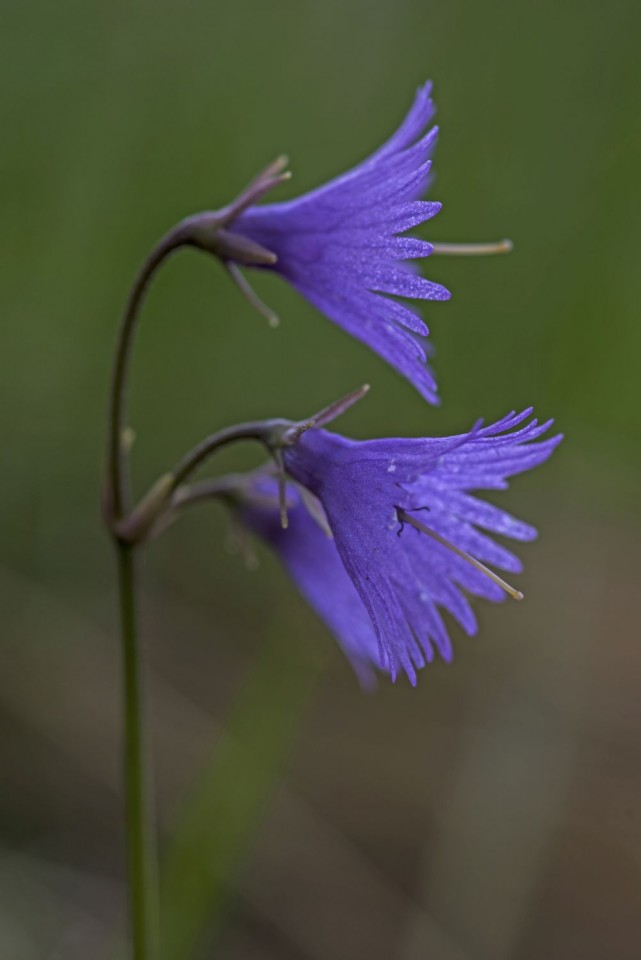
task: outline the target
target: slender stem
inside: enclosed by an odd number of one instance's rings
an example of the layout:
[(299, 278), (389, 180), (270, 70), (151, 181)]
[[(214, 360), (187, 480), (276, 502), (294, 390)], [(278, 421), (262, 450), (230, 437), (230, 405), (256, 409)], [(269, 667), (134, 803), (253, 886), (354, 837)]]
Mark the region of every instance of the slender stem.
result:
[(111, 519), (118, 519), (128, 508), (128, 486), (126, 461), (123, 448), (123, 435), (125, 427), (126, 389), (134, 336), (138, 316), (151, 280), (158, 268), (169, 255), (188, 242), (193, 218), (188, 218), (172, 228), (154, 247), (144, 262), (133, 284), (124, 310), (118, 337), (112, 378), (109, 413), (109, 439), (107, 477), (107, 507)]
[(135, 558), (132, 546), (116, 540), (120, 592), (124, 702), (124, 771), (126, 802), (126, 821), (130, 910), (130, 922), (133, 960), (154, 960), (158, 955), (158, 933), (159, 917), (158, 908), (157, 859), (150, 799), (149, 757), (145, 754), (142, 691), (142, 667), (137, 625), (135, 594)]
[[(219, 478), (209, 479), (190, 485), (181, 486), (175, 493), (171, 505), (172, 510), (176, 511), (206, 501), (219, 499), (224, 500), (233, 496), (237, 491), (242, 490), (252, 473), (245, 474), (229, 474)], [(278, 501), (273, 498), (266, 498), (266, 502), (277, 507)], [(255, 475), (266, 475), (265, 471), (256, 471)]]
[(274, 438), (278, 430), (292, 425), (289, 421), (279, 420), (266, 420), (247, 422), (223, 429), (207, 437), (184, 456), (172, 472), (173, 480), (172, 487), (174, 491), (206, 460), (219, 449), (233, 442), (240, 440), (253, 440), (262, 443), (271, 448), (270, 439)]
[(200, 465), (221, 448), (239, 440), (251, 440), (262, 443), (277, 461), (278, 457), (277, 442), (283, 431), (297, 427), (288, 420), (273, 420), (247, 422), (221, 430), (207, 437), (188, 452), (171, 472), (162, 475), (135, 507), (113, 525), (114, 535), (125, 542), (132, 544), (142, 541), (153, 527), (156, 535), (167, 526), (157, 521), (174, 508), (173, 500), (177, 491)]
[[(176, 521), (185, 508), (208, 501), (216, 501), (234, 503), (242, 502), (244, 488), (251, 483), (251, 478), (271, 475), (264, 467), (248, 473), (234, 473), (192, 484), (181, 485), (174, 493), (165, 511), (159, 516), (149, 532), (150, 538), (157, 537)], [(261, 496), (256, 490), (252, 490), (250, 502), (272, 508), (279, 508), (279, 502), (275, 497)]]

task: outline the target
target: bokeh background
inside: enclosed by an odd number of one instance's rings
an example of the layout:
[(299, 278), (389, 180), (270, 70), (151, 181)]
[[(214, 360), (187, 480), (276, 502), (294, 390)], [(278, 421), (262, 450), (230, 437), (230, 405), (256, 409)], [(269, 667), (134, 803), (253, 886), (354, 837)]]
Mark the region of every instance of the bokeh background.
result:
[[(456, 662), (427, 669), (416, 690), (383, 682), (375, 696), (364, 696), (334, 643), (263, 548), (257, 572), (226, 548), (226, 519), (215, 506), (187, 516), (146, 554), (143, 587), (159, 818), (164, 850), (177, 823), (181, 840), (168, 856), (165, 878), (165, 957), (453, 960), (636, 958), (641, 954), (641, 646), (639, 642), (641, 255), (640, 7), (636, 0), (435, 2), (425, 0), (85, 3), (0, 4), (2, 374), (0, 378), (2, 663), (0, 671), (0, 955), (17, 960), (110, 956), (124, 930), (123, 844), (119, 771), (119, 664), (113, 561), (98, 510), (108, 377), (118, 315), (134, 271), (159, 234), (188, 212), (225, 203), (264, 163), (286, 150), (296, 174), (282, 198), (323, 182), (374, 149), (404, 115), (418, 83), (433, 77), (441, 127), (433, 194), (445, 207), (421, 235), (442, 241), (514, 238), (514, 254), (487, 260), (434, 259), (426, 272), (453, 290), (451, 303), (426, 305), (444, 406), (432, 410), (381, 362), (315, 312), (275, 278), (261, 277), (256, 287), (284, 320), (275, 332), (250, 310), (213, 260), (184, 252), (163, 271), (150, 296), (136, 349), (131, 411), (136, 482), (140, 490), (206, 432), (246, 417), (304, 415), (368, 380), (375, 389), (341, 426), (355, 436), (450, 433), (532, 402), (568, 436), (550, 465), (517, 480), (500, 502), (541, 529), (540, 541), (523, 547), (525, 605), (479, 606), (481, 634), (472, 640), (455, 631)], [(216, 469), (255, 463), (253, 450), (222, 456)]]

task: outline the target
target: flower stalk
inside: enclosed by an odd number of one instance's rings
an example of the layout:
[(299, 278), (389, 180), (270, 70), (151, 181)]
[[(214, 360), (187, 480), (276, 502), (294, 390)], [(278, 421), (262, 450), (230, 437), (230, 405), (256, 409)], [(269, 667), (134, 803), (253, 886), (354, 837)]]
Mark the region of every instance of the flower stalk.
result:
[(275, 256), (253, 241), (229, 235), (223, 227), (231, 216), (285, 178), (270, 167), (248, 190), (249, 200), (242, 196), (226, 211), (201, 213), (179, 222), (155, 245), (137, 274), (126, 303), (116, 345), (109, 406), (107, 464), (103, 508), (106, 523), (115, 545), (119, 580), (123, 684), (123, 746), (130, 922), (133, 960), (157, 960), (159, 948), (159, 921), (156, 841), (151, 799), (151, 761), (145, 743), (142, 679), (143, 669), (136, 610), (135, 551), (161, 518), (178, 486), (206, 459), (216, 450), (235, 440), (254, 439), (263, 442), (271, 450), (270, 442), (291, 426), (290, 421), (264, 421), (232, 427), (209, 437), (187, 454), (172, 473), (164, 474), (135, 508), (131, 507), (128, 462), (129, 443), (126, 416), (127, 388), (135, 335), (142, 306), (152, 280), (160, 266), (179, 248), (190, 246), (218, 256), (224, 261), (229, 257), (250, 265), (274, 263)]
[[(407, 233), (437, 214), (441, 204), (420, 199), (428, 185), (437, 129), (430, 128), (433, 108), (429, 83), (420, 88), (404, 123), (376, 152), (348, 173), (293, 201), (255, 205), (289, 177), (286, 157), (278, 157), (226, 207), (189, 216), (170, 229), (152, 249), (135, 278), (120, 323), (110, 392), (104, 516), (116, 550), (119, 580), (123, 682), (123, 743), (132, 960), (158, 960), (160, 947), (156, 840), (151, 795), (151, 765), (145, 739), (142, 653), (137, 620), (135, 551), (169, 526), (183, 508), (212, 498), (224, 502), (240, 525), (271, 543), (302, 593), (336, 635), (365, 687), (371, 687), (376, 668), (395, 678), (403, 670), (411, 683), (437, 650), (446, 661), (453, 651), (440, 611), (446, 609), (470, 635), (478, 629), (466, 593), (500, 600), (502, 590), (518, 600), (523, 595), (480, 561), (484, 559), (503, 570), (520, 571), (520, 561), (491, 538), (492, 533), (529, 541), (537, 531), (470, 494), (470, 490), (504, 488), (508, 477), (545, 461), (561, 438), (556, 436), (533, 444), (551, 425), (526, 422), (531, 409), (454, 437), (350, 441), (323, 428), (368, 393), (367, 384), (304, 420), (266, 419), (223, 428), (197, 444), (134, 505), (130, 491), (128, 458), (132, 434), (126, 419), (127, 387), (137, 323), (155, 272), (179, 249), (187, 245), (217, 258), (245, 297), (274, 327), (278, 318), (256, 295), (242, 271), (247, 267), (278, 273), (322, 313), (381, 356), (433, 404), (437, 402), (436, 385), (416, 336), (428, 336), (424, 321), (401, 300), (447, 301), (450, 291), (412, 270), (413, 262), (435, 254), (472, 256), (510, 252), (510, 240), (477, 244), (429, 243)], [(261, 443), (272, 461), (268, 469), (192, 484), (192, 475), (217, 451), (242, 439)], [(425, 524), (413, 515), (417, 510), (429, 514)], [(405, 523), (415, 532), (401, 539)]]
[(121, 620), (123, 687), (124, 769), (131, 939), (133, 960), (157, 960), (159, 945), (159, 925), (156, 840), (151, 813), (151, 778), (144, 734), (144, 708), (142, 690), (142, 661), (137, 621), (134, 547), (121, 541), (116, 545), (119, 576)]
[(125, 417), (128, 376), (135, 332), (140, 311), (152, 279), (161, 264), (173, 253), (187, 242), (188, 234), (185, 221), (171, 229), (154, 247), (142, 265), (131, 289), (122, 318), (116, 347), (111, 386), (109, 410), (109, 431), (106, 486), (104, 508), (107, 523), (111, 530), (115, 521), (119, 520), (127, 509), (129, 496), (126, 451), (126, 426)]
[(156, 840), (152, 817), (150, 756), (146, 748), (142, 679), (143, 669), (137, 618), (135, 564), (135, 544), (119, 530), (120, 519), (129, 511), (128, 441), (125, 417), (128, 375), (137, 322), (145, 297), (155, 273), (171, 254), (190, 241), (190, 221), (183, 221), (170, 230), (153, 248), (136, 276), (123, 313), (115, 353), (109, 407), (107, 463), (103, 508), (106, 523), (114, 543), (118, 565), (123, 691), (123, 765), (128, 875), (129, 917), (133, 960), (155, 960), (159, 955), (159, 920)]
[[(280, 169), (285, 158), (280, 158), (251, 184), (229, 207), (219, 211), (207, 211), (187, 217), (171, 228), (154, 247), (142, 265), (131, 289), (122, 318), (117, 343), (111, 386), (109, 412), (109, 436), (104, 510), (108, 526), (113, 529), (129, 509), (129, 494), (127, 460), (126, 423), (125, 418), (128, 375), (139, 314), (151, 282), (159, 267), (180, 248), (190, 246), (215, 256), (232, 268), (232, 277), (237, 269), (234, 264), (258, 267), (273, 266), (277, 260), (276, 254), (250, 239), (234, 234), (225, 229), (230, 220), (251, 203), (287, 178), (287, 174), (273, 175), (275, 169)], [(272, 323), (278, 322), (267, 308), (262, 308)], [(236, 279), (243, 290), (244, 284), (242, 276)]]
[(118, 532), (118, 523), (129, 508), (128, 447), (125, 416), (128, 376), (137, 320), (151, 281), (160, 265), (187, 240), (184, 225), (179, 224), (167, 233), (152, 250), (144, 262), (132, 286), (121, 321), (114, 361), (109, 409), (107, 464), (103, 505), (106, 524), (114, 541), (118, 566), (123, 694), (123, 763), (130, 932), (133, 960), (156, 960), (159, 954), (159, 923), (156, 840), (151, 813), (151, 765), (145, 742), (142, 679), (143, 669), (137, 618), (135, 567), (135, 546)]

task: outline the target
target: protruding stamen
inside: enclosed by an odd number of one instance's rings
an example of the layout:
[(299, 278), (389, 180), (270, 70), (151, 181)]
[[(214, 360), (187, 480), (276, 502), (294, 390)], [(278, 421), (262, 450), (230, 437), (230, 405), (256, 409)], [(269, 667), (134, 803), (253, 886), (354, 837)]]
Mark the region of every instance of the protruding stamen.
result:
[(524, 597), (523, 593), (517, 590), (486, 566), (475, 558), (420, 521), (404, 510), (398, 509), (398, 515), (400, 520), (409, 524), (419, 531), (428, 535), (438, 542), (469, 563), (475, 568), (485, 575), (515, 600), (521, 601)]
[(258, 296), (253, 289), (237, 264), (232, 261), (227, 261), (225, 265), (231, 277), (234, 281), (241, 292), (256, 311), (268, 320), (270, 327), (275, 328), (279, 326), (280, 320), (276, 313), (269, 308)]
[(512, 240), (504, 239), (500, 241), (485, 243), (433, 243), (432, 245), (434, 254), (443, 255), (468, 256), (479, 256), (510, 253), (513, 248)]

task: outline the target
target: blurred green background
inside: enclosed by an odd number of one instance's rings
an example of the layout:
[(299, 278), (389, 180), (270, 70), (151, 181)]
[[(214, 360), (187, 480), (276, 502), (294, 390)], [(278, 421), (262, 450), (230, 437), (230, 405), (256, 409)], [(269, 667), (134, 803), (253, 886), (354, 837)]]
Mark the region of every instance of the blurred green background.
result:
[[(541, 529), (540, 541), (524, 547), (526, 604), (479, 607), (481, 635), (472, 641), (455, 632), (456, 662), (428, 668), (415, 691), (383, 682), (376, 696), (363, 696), (336, 646), (264, 549), (255, 573), (225, 549), (226, 520), (214, 507), (189, 515), (147, 553), (144, 574), (144, 630), (149, 653), (160, 823), (167, 832), (204, 763), (216, 764), (200, 816), (168, 888), (173, 932), (197, 944), (193, 956), (232, 958), (527, 960), (538, 958), (637, 958), (641, 952), (641, 657), (637, 610), (640, 534), (641, 170), (641, 7), (635, 0), (449, 3), (422, 0), (127, 3), (1, 3), (0, 7), (2, 362), (0, 413), (4, 455), (0, 581), (3, 618), (0, 682), (0, 955), (15, 960), (100, 957), (123, 926), (123, 857), (119, 776), (118, 655), (113, 560), (98, 510), (108, 379), (118, 316), (135, 269), (160, 233), (185, 214), (227, 202), (264, 163), (286, 150), (296, 175), (282, 199), (323, 182), (374, 149), (401, 119), (419, 82), (433, 78), (441, 130), (433, 194), (445, 207), (421, 234), (436, 240), (515, 240), (509, 258), (428, 261), (426, 274), (453, 290), (451, 303), (426, 305), (444, 406), (432, 410), (397, 376), (271, 276), (255, 284), (284, 321), (275, 332), (250, 310), (216, 264), (192, 252), (175, 257), (153, 286), (137, 345), (131, 401), (136, 481), (140, 490), (204, 434), (230, 422), (269, 415), (303, 416), (367, 380), (375, 389), (341, 425), (355, 436), (451, 433), (531, 402), (556, 421), (568, 439), (548, 467), (517, 481), (500, 502)], [(252, 450), (222, 456), (218, 468), (255, 463)]]

